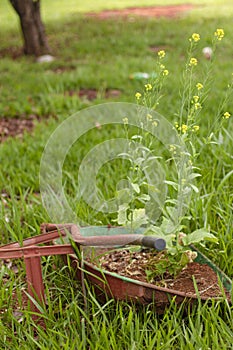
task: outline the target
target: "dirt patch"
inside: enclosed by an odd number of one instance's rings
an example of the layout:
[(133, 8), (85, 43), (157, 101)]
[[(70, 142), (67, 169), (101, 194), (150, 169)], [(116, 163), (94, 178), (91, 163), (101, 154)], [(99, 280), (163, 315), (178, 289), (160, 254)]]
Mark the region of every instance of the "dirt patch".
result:
[(106, 89), (106, 90), (102, 92), (97, 90), (97, 89), (92, 88), (88, 89), (87, 88), (83, 88), (78, 91), (74, 90), (71, 90), (65, 93), (69, 95), (69, 96), (73, 96), (77, 95), (78, 97), (87, 99), (87, 100), (91, 101), (98, 98), (105, 98), (107, 99), (112, 98), (116, 98), (120, 96), (121, 95), (121, 91), (116, 89)]
[[(36, 121), (41, 121), (39, 120), (43, 119), (35, 115), (30, 115), (26, 118), (24, 117), (10, 118), (4, 117), (0, 117), (0, 143), (4, 142), (7, 138), (11, 137), (15, 137), (22, 138), (25, 131), (26, 132), (32, 132), (34, 128)], [(93, 88), (90, 89), (84, 88), (79, 90), (72, 90), (65, 92), (65, 95), (72, 96), (76, 96), (90, 101), (94, 100), (98, 98), (106, 99), (110, 99), (117, 98), (121, 95), (121, 91), (117, 89), (107, 89), (103, 91), (99, 91)]]
[(0, 49), (0, 58), (9, 57), (13, 59), (14, 60), (18, 59), (19, 57), (24, 56), (23, 48), (21, 47), (8, 47), (6, 48)]
[(180, 5), (170, 5), (166, 6), (146, 7), (141, 8), (135, 7), (117, 10), (105, 10), (101, 12), (97, 13), (91, 12), (86, 14), (87, 16), (102, 19), (107, 19), (115, 17), (132, 17), (136, 16), (145, 17), (154, 17), (161, 18), (159, 17), (174, 18), (178, 17), (181, 15), (193, 9), (195, 5), (189, 4), (184, 4)]
[[(196, 292), (194, 284), (194, 278), (196, 283), (200, 296), (208, 298), (218, 297), (222, 296), (222, 291), (218, 281), (218, 277), (214, 271), (206, 264), (201, 264), (194, 262), (189, 264), (175, 278), (167, 273), (164, 274), (162, 278), (158, 276), (149, 283), (162, 287), (185, 293), (186, 295), (191, 297), (196, 295)], [(153, 254), (151, 251), (145, 251), (133, 252), (125, 249), (118, 251), (112, 252), (108, 254), (104, 254), (98, 261), (102, 269), (119, 274), (120, 275), (144, 282), (148, 282), (146, 271), (148, 268), (148, 263)], [(225, 290), (226, 295), (230, 298), (230, 294)]]
[(1, 117), (0, 120), (0, 143), (4, 141), (9, 137), (13, 137), (18, 136), (16, 137), (22, 138), (25, 131), (30, 132), (33, 130), (35, 121), (39, 118), (35, 115), (31, 115), (27, 118), (11, 118)]

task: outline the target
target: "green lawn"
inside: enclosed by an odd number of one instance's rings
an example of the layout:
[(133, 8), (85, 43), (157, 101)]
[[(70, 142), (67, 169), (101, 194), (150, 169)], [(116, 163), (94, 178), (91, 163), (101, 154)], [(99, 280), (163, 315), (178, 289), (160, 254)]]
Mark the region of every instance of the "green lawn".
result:
[[(131, 80), (128, 76), (138, 71), (151, 73), (154, 69), (156, 53), (151, 48), (166, 48), (165, 64), (169, 72), (158, 111), (172, 123), (176, 121), (180, 103), (181, 76), (190, 36), (194, 31), (201, 34), (201, 40), (196, 55), (200, 69), (206, 71), (212, 64), (203, 57), (202, 48), (211, 45), (211, 38), (216, 28), (224, 28), (225, 36), (218, 48), (211, 75), (209, 98), (204, 104), (200, 130), (199, 145), (202, 151), (196, 162), (202, 177), (196, 180), (199, 192), (190, 203), (189, 211), (190, 219), (186, 224), (186, 231), (204, 226), (209, 228), (219, 239), (219, 245), (208, 243), (204, 249), (207, 256), (232, 278), (233, 274), (232, 240), (233, 206), (232, 167), (233, 131), (232, 117), (224, 123), (224, 129), (213, 137), (214, 144), (205, 145), (203, 139), (212, 125), (215, 115), (232, 75), (232, 22), (233, 6), (230, 1), (205, 1), (202, 7), (179, 19), (140, 19), (134, 20), (116, 19), (102, 20), (87, 18), (83, 15), (86, 11), (98, 11), (104, 8), (121, 8), (132, 5), (131, 1), (85, 2), (69, 1), (69, 7), (65, 1), (42, 1), (43, 15), (50, 45), (56, 61), (46, 64), (36, 64), (33, 58), (20, 56), (12, 60), (12, 51), (17, 54), (22, 44), (16, 17), (7, 1), (0, 2), (0, 24), (2, 33), (0, 43), (0, 118), (28, 117), (33, 113), (42, 119), (31, 134), (25, 134), (22, 140), (18, 138), (10, 138), (0, 145), (0, 191), (1, 197), (0, 236), (2, 244), (38, 234), (40, 223), (51, 221), (42, 204), (39, 192), (39, 170), (41, 157), (48, 138), (60, 123), (74, 113), (88, 107), (107, 102), (135, 102), (135, 92), (143, 90), (146, 81)], [(173, 304), (162, 316), (158, 316), (152, 306), (146, 308), (111, 301), (101, 306), (89, 290), (87, 308), (85, 309), (80, 285), (70, 277), (70, 267), (64, 268), (59, 259), (51, 257), (43, 260), (43, 272), (46, 282), (46, 294), (49, 306), (42, 311), (48, 331), (38, 328), (34, 338), (34, 325), (27, 310), (18, 315), (13, 305), (12, 294), (16, 295), (20, 305), (22, 292), (25, 287), (23, 262), (13, 261), (13, 269), (5, 263), (0, 270), (0, 330), (2, 335), (0, 342), (2, 349), (138, 349), (232, 349), (232, 308), (226, 301), (196, 306), (189, 313), (183, 308), (177, 309)], [(89, 131), (71, 150), (64, 164), (64, 185), (72, 202), (77, 189), (76, 178), (77, 170), (83, 158), (94, 146), (110, 138), (122, 136), (122, 128), (106, 127)], [(114, 191), (115, 185), (126, 169), (116, 161), (111, 167), (105, 166), (97, 180), (101, 190), (109, 197)], [(113, 224), (116, 216), (95, 212), (82, 201), (78, 205), (79, 215), (91, 225)], [(97, 98), (91, 101), (77, 96), (80, 89), (97, 89)], [(109, 99), (104, 98), (108, 89), (120, 90), (120, 95)], [(133, 6), (148, 6), (161, 3), (147, 0), (134, 2)], [(223, 107), (233, 115), (232, 98)], [(206, 73), (196, 73), (195, 79), (203, 81)], [(162, 4), (182, 3), (182, 1), (166, 1)], [(202, 4), (201, 0), (192, 2), (197, 5)], [(59, 266), (58, 270), (53, 269), (54, 264)]]

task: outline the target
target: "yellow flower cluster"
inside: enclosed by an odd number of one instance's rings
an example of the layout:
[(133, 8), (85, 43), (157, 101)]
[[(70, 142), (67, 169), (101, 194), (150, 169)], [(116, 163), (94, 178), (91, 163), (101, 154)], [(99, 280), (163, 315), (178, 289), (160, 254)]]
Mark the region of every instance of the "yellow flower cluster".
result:
[(171, 153), (176, 154), (176, 146), (174, 145), (170, 145), (169, 150)]
[(122, 120), (124, 124), (128, 124), (128, 118), (126, 117), (122, 119)]
[(153, 121), (151, 120), (153, 119), (151, 114), (147, 114), (147, 118), (149, 121)]
[(160, 50), (158, 53), (158, 57), (161, 59), (165, 57), (166, 54), (164, 50)]
[(196, 132), (201, 128), (197, 125), (194, 125), (193, 127), (193, 131)]
[(188, 126), (186, 124), (182, 124), (181, 129), (182, 133), (186, 133), (188, 129)]
[(200, 103), (198, 101), (197, 104), (196, 102), (194, 106), (195, 110), (197, 110), (202, 108), (202, 107)]
[(225, 112), (224, 114), (224, 118), (227, 119), (229, 119), (231, 115), (229, 112)]
[(189, 66), (196, 66), (198, 62), (197, 59), (192, 57), (189, 62)]
[(166, 69), (164, 68), (166, 68), (165, 65), (161, 64), (159, 66), (161, 70), (163, 76), (167, 76), (169, 73), (170, 72)]
[(142, 94), (138, 92), (136, 92), (135, 97), (138, 101), (141, 97), (142, 95)]
[(223, 39), (224, 35), (224, 30), (222, 29), (216, 29), (215, 33), (214, 34), (217, 39), (218, 41), (219, 39), (219, 41)]
[(198, 90), (201, 90), (203, 88), (203, 84), (199, 83), (197, 83), (196, 86)]
[(147, 91), (153, 90), (152, 89), (152, 85), (148, 83), (148, 84), (145, 85), (146, 92)]
[(191, 41), (198, 42), (200, 39), (200, 35), (197, 33), (193, 33), (191, 38), (188, 40)]
[(175, 122), (175, 126), (177, 130), (181, 131), (182, 133), (186, 133), (187, 132), (189, 128), (188, 125), (184, 124), (183, 123), (180, 127), (178, 123), (179, 122)]
[(194, 97), (193, 95), (193, 100), (196, 104), (199, 100), (199, 96), (195, 95)]

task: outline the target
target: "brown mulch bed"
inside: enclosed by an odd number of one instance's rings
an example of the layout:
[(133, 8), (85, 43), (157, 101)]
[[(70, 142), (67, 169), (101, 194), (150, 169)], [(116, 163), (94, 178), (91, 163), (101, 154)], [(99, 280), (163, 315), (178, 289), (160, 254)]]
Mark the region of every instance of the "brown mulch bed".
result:
[(35, 121), (39, 118), (35, 115), (31, 115), (27, 118), (20, 117), (18, 118), (13, 118), (1, 117), (0, 120), (0, 143), (4, 141), (9, 137), (13, 137), (18, 136), (16, 137), (22, 138), (25, 131), (30, 132), (33, 130)]
[[(196, 296), (196, 292), (193, 280), (195, 279), (199, 295), (206, 298), (221, 297), (223, 294), (218, 282), (218, 277), (214, 271), (206, 264), (200, 264), (196, 262), (187, 264), (189, 265), (185, 268), (174, 278), (170, 275), (168, 273), (164, 274), (163, 278), (158, 277), (150, 283), (162, 287), (185, 293), (191, 297)], [(98, 261), (98, 265), (105, 270), (116, 273), (120, 275), (144, 282), (148, 283), (146, 272), (148, 262), (154, 253), (150, 251), (144, 251), (132, 252), (126, 249), (103, 254)], [(230, 298), (230, 294), (225, 290), (226, 296)]]
[(182, 4), (180, 5), (176, 5), (145, 7), (140, 8), (136, 7), (129, 8), (116, 10), (105, 10), (98, 13), (91, 12), (86, 14), (89, 17), (93, 17), (101, 19), (106, 19), (120, 17), (130, 17), (134, 16), (147, 17), (157, 17), (157, 18), (161, 17), (174, 18), (178, 17), (182, 14), (191, 10), (195, 7), (191, 4)]

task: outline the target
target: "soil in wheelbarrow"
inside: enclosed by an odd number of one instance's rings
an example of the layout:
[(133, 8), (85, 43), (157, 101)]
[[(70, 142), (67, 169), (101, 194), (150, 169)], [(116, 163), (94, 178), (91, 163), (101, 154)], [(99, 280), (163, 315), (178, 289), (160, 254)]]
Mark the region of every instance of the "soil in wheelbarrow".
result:
[[(200, 264), (196, 262), (189, 263), (175, 278), (168, 273), (166, 273), (162, 276), (158, 276), (153, 280), (148, 281), (146, 270), (148, 270), (148, 263), (154, 253), (151, 251), (145, 250), (134, 252), (125, 249), (123, 250), (118, 250), (103, 254), (96, 261), (90, 261), (105, 270), (116, 273), (123, 276), (143, 282), (150, 283), (162, 287), (185, 293), (188, 296), (192, 297), (196, 296), (196, 292), (194, 284), (194, 279), (198, 290), (198, 294), (202, 297), (207, 298), (214, 298), (223, 296), (222, 290), (218, 282), (218, 276), (210, 266), (206, 264)], [(225, 294), (227, 298), (230, 298), (230, 293), (225, 290)]]

